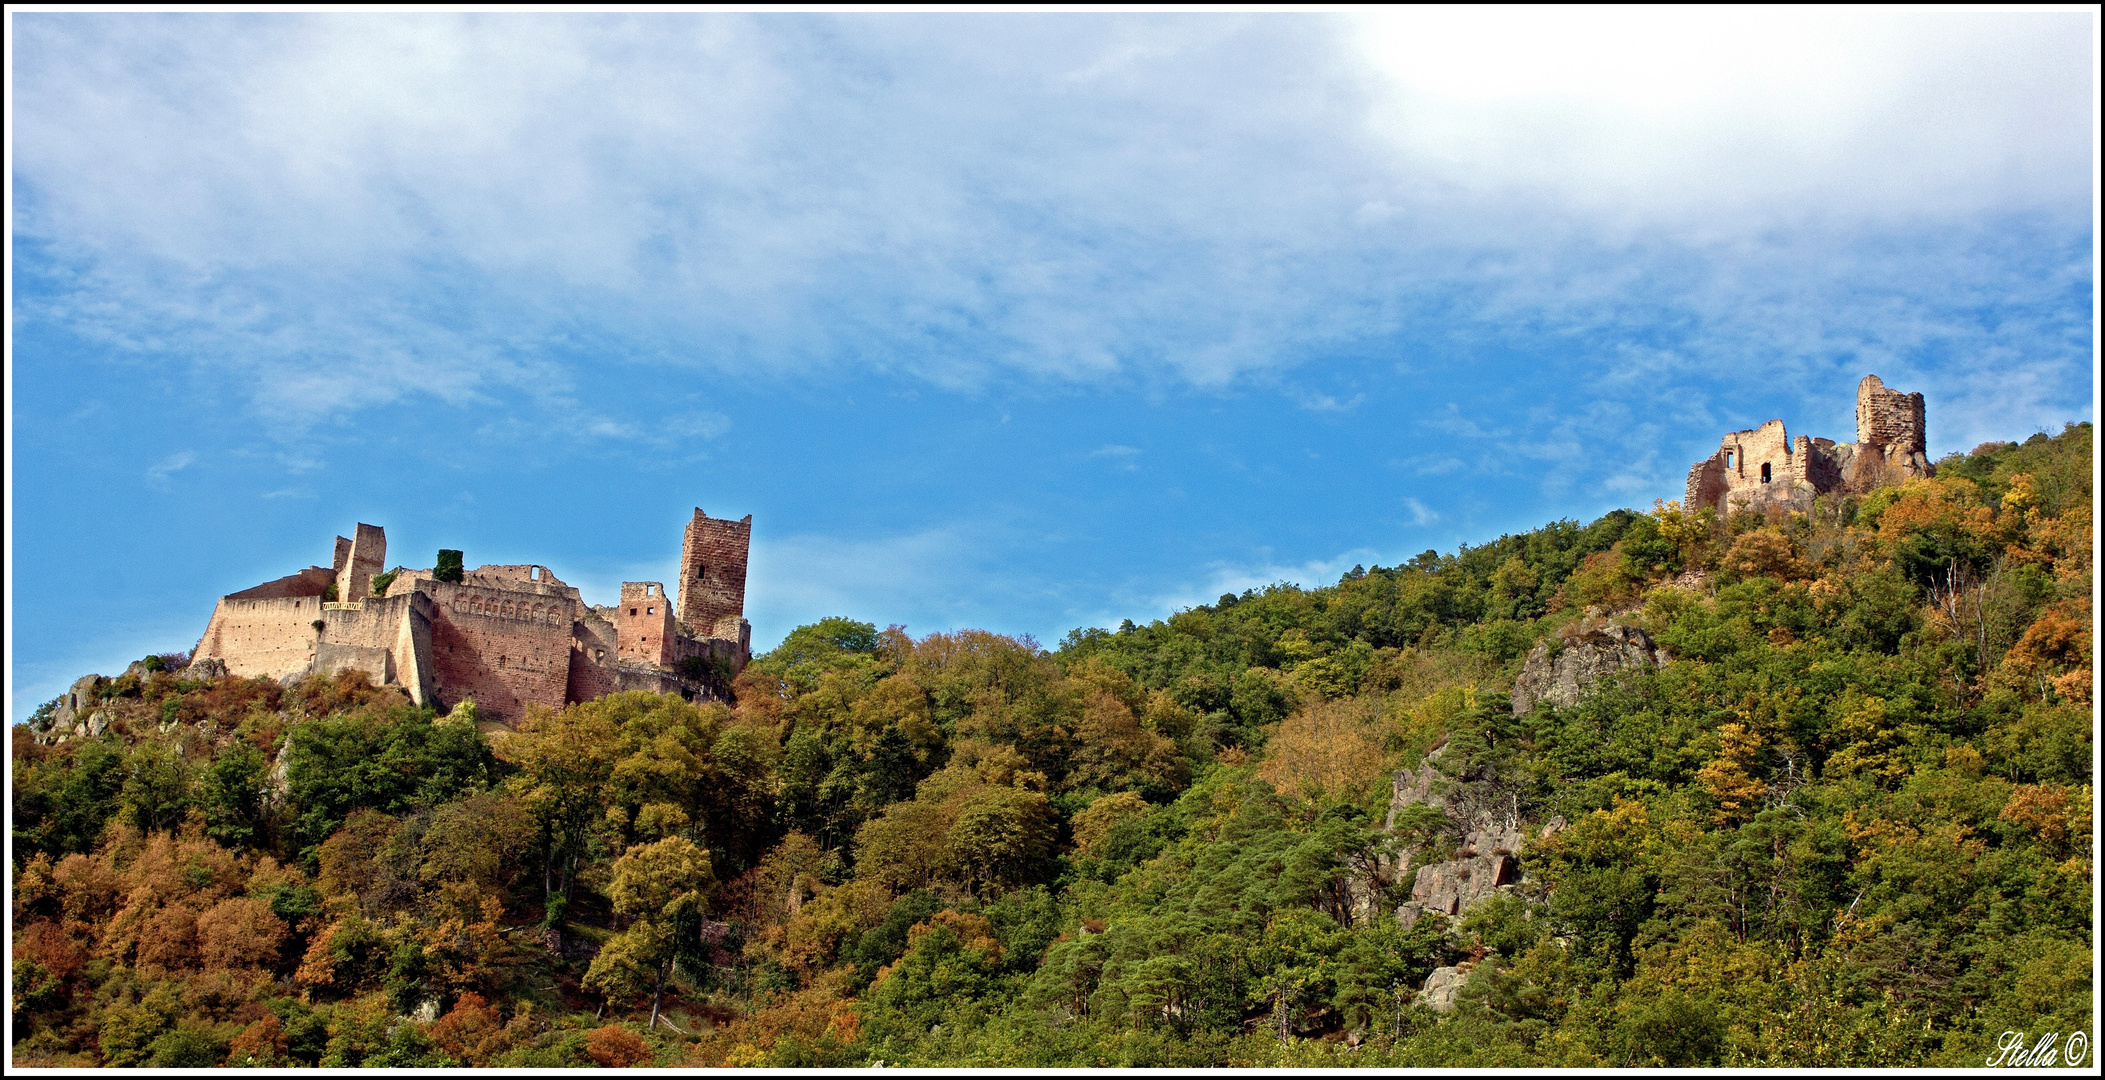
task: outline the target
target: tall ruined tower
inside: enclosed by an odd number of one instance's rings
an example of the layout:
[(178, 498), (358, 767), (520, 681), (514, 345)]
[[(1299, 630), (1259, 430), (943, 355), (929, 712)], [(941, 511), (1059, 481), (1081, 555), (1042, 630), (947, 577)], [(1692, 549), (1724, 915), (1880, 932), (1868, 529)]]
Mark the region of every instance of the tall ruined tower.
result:
[(372, 579), (383, 572), (386, 558), (386, 542), (383, 528), (358, 522), (354, 530), (354, 538), (348, 540), (340, 536), (336, 538), (334, 559), (339, 600), (346, 602), (361, 601), (369, 595)]
[(752, 519), (750, 514), (738, 521), (710, 518), (698, 507), (684, 533), (679, 592), (679, 618), (692, 633), (703, 636), (739, 638), (738, 619), (742, 618)]
[(1906, 394), (1885, 388), (1878, 376), (1871, 374), (1861, 380), (1858, 388), (1856, 417), (1858, 446), (1882, 450), (1887, 459), (1904, 461), (1913, 456), (1926, 453), (1925, 400), (1920, 392)]

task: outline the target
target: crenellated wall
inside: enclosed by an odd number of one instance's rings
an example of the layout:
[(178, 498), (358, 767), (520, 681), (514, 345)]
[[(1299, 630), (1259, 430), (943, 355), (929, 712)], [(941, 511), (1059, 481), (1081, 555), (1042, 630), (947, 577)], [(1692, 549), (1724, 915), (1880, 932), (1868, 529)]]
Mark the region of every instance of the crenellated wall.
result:
[(433, 600), (432, 651), (439, 700), (449, 707), (469, 697), (491, 718), (508, 719), (520, 715), (527, 704), (537, 703), (560, 709), (568, 700), (574, 623), (585, 613), (574, 588), (516, 579), (477, 570), (458, 585), (421, 577), (416, 586)]

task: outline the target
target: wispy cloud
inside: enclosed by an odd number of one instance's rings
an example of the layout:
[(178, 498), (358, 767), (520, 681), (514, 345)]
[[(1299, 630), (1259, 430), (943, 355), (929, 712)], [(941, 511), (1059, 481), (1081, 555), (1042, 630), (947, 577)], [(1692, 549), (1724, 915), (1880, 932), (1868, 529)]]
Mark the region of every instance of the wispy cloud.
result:
[(1348, 413), (1358, 408), (1366, 399), (1366, 394), (1356, 394), (1348, 399), (1341, 400), (1332, 395), (1309, 391), (1297, 391), (1291, 395), (1301, 408), (1314, 412)]
[(1264, 560), (1248, 563), (1217, 562), (1206, 568), (1204, 576), (1169, 590), (1133, 595), (1115, 609), (1105, 610), (1086, 620), (1083, 625), (1115, 627), (1122, 618), (1133, 618), (1137, 623), (1161, 617), (1172, 611), (1216, 602), (1219, 597), (1282, 583), (1314, 588), (1336, 583), (1353, 565), (1367, 565), (1377, 560), (1374, 549), (1357, 548), (1330, 558), (1287, 564)]
[(182, 451), (171, 455), (151, 466), (144, 472), (148, 481), (155, 484), (163, 484), (174, 474), (192, 465), (197, 459), (196, 455), (189, 451)]

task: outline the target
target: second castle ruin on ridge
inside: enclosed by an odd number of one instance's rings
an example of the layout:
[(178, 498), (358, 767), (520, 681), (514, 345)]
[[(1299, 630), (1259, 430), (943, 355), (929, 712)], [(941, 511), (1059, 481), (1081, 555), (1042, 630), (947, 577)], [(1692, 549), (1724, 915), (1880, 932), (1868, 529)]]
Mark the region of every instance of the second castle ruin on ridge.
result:
[(1782, 419), (1770, 420), (1755, 429), (1726, 433), (1717, 452), (1690, 467), (1683, 507), (1692, 512), (1708, 507), (1722, 515), (1739, 510), (1761, 511), (1771, 507), (1800, 512), (1809, 511), (1816, 496), (1832, 493), (1862, 494), (1878, 486), (1931, 475), (1933, 469), (1927, 456), (1924, 395), (1888, 390), (1875, 374), (1865, 376), (1858, 386), (1856, 416), (1857, 442), (1838, 444), (1829, 439), (1787, 435)]

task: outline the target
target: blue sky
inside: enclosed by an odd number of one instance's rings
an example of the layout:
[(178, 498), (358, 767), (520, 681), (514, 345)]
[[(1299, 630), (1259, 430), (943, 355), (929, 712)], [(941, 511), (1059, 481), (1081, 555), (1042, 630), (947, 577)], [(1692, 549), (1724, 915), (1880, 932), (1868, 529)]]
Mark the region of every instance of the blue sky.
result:
[(217, 595), (321, 561), (356, 520), (387, 527), (391, 561), (424, 567), (442, 545), (479, 562), (540, 562), (603, 603), (624, 579), (669, 579), (690, 509), (755, 520), (748, 608), (758, 646), (829, 613), (926, 632), (974, 625), (1054, 641), (1073, 627), (1143, 620), (1274, 580), (1326, 585), (1347, 569), (1671, 497), (1722, 431), (1782, 416), (1792, 432), (1851, 438), (1853, 385), (1867, 371), (1928, 398), (1932, 455), (2093, 417), (2096, 14), (1492, 11), (1384, 15), (173, 15), (12, 13), (9, 713), (19, 719), (78, 675), (194, 644)]

